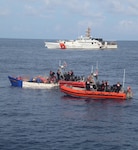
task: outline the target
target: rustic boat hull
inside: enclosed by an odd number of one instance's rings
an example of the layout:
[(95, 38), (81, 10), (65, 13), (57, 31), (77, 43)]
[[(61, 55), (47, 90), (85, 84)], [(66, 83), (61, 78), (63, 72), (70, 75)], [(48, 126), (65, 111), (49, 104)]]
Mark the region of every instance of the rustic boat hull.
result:
[(23, 88), (36, 89), (49, 89), (54, 88), (59, 86), (58, 83), (41, 83), (26, 81), (20, 80), (16, 78), (8, 76), (8, 77), (10, 81), (12, 86), (17, 87)]

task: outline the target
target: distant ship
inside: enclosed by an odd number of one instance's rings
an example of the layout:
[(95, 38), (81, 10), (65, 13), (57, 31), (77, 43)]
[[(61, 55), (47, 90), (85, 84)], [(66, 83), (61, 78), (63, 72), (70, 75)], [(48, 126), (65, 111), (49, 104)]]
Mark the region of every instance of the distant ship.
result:
[(45, 47), (49, 49), (116, 49), (117, 47), (117, 43), (115, 42), (111, 42), (105, 41), (104, 42), (102, 38), (92, 38), (91, 34), (89, 33), (91, 33), (91, 29), (88, 27), (87, 31), (86, 29), (86, 34), (85, 36), (81, 36), (79, 37), (75, 40), (62, 40), (55, 42), (45, 42)]

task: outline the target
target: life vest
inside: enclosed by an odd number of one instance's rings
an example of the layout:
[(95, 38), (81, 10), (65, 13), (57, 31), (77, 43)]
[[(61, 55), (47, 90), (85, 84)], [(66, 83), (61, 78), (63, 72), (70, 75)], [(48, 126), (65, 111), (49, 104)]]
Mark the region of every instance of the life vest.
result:
[(60, 43), (60, 48), (62, 49), (66, 49), (66, 47), (64, 43)]

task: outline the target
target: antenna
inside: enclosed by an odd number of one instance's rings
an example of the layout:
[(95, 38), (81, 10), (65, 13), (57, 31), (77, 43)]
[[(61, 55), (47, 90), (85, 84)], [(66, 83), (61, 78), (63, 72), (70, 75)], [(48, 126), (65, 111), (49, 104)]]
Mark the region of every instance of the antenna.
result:
[(96, 68), (98, 71), (98, 60), (96, 63)]
[(125, 78), (125, 70), (124, 68), (123, 80), (123, 90), (124, 90)]
[(90, 34), (91, 30), (89, 26), (86, 31), (86, 35), (84, 36), (89, 37), (90, 37)]
[(91, 71), (91, 75), (93, 72), (93, 66), (92, 64)]
[(61, 65), (61, 60), (59, 60), (59, 68)]

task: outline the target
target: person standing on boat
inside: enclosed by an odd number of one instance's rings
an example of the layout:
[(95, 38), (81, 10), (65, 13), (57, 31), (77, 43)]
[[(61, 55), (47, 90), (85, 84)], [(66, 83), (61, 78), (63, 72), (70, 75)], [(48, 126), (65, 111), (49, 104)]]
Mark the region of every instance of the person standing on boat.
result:
[(95, 80), (98, 80), (98, 70), (96, 70), (94, 74), (93, 72), (93, 76), (97, 79)]
[(57, 71), (57, 81), (61, 80), (61, 72), (59, 68)]

